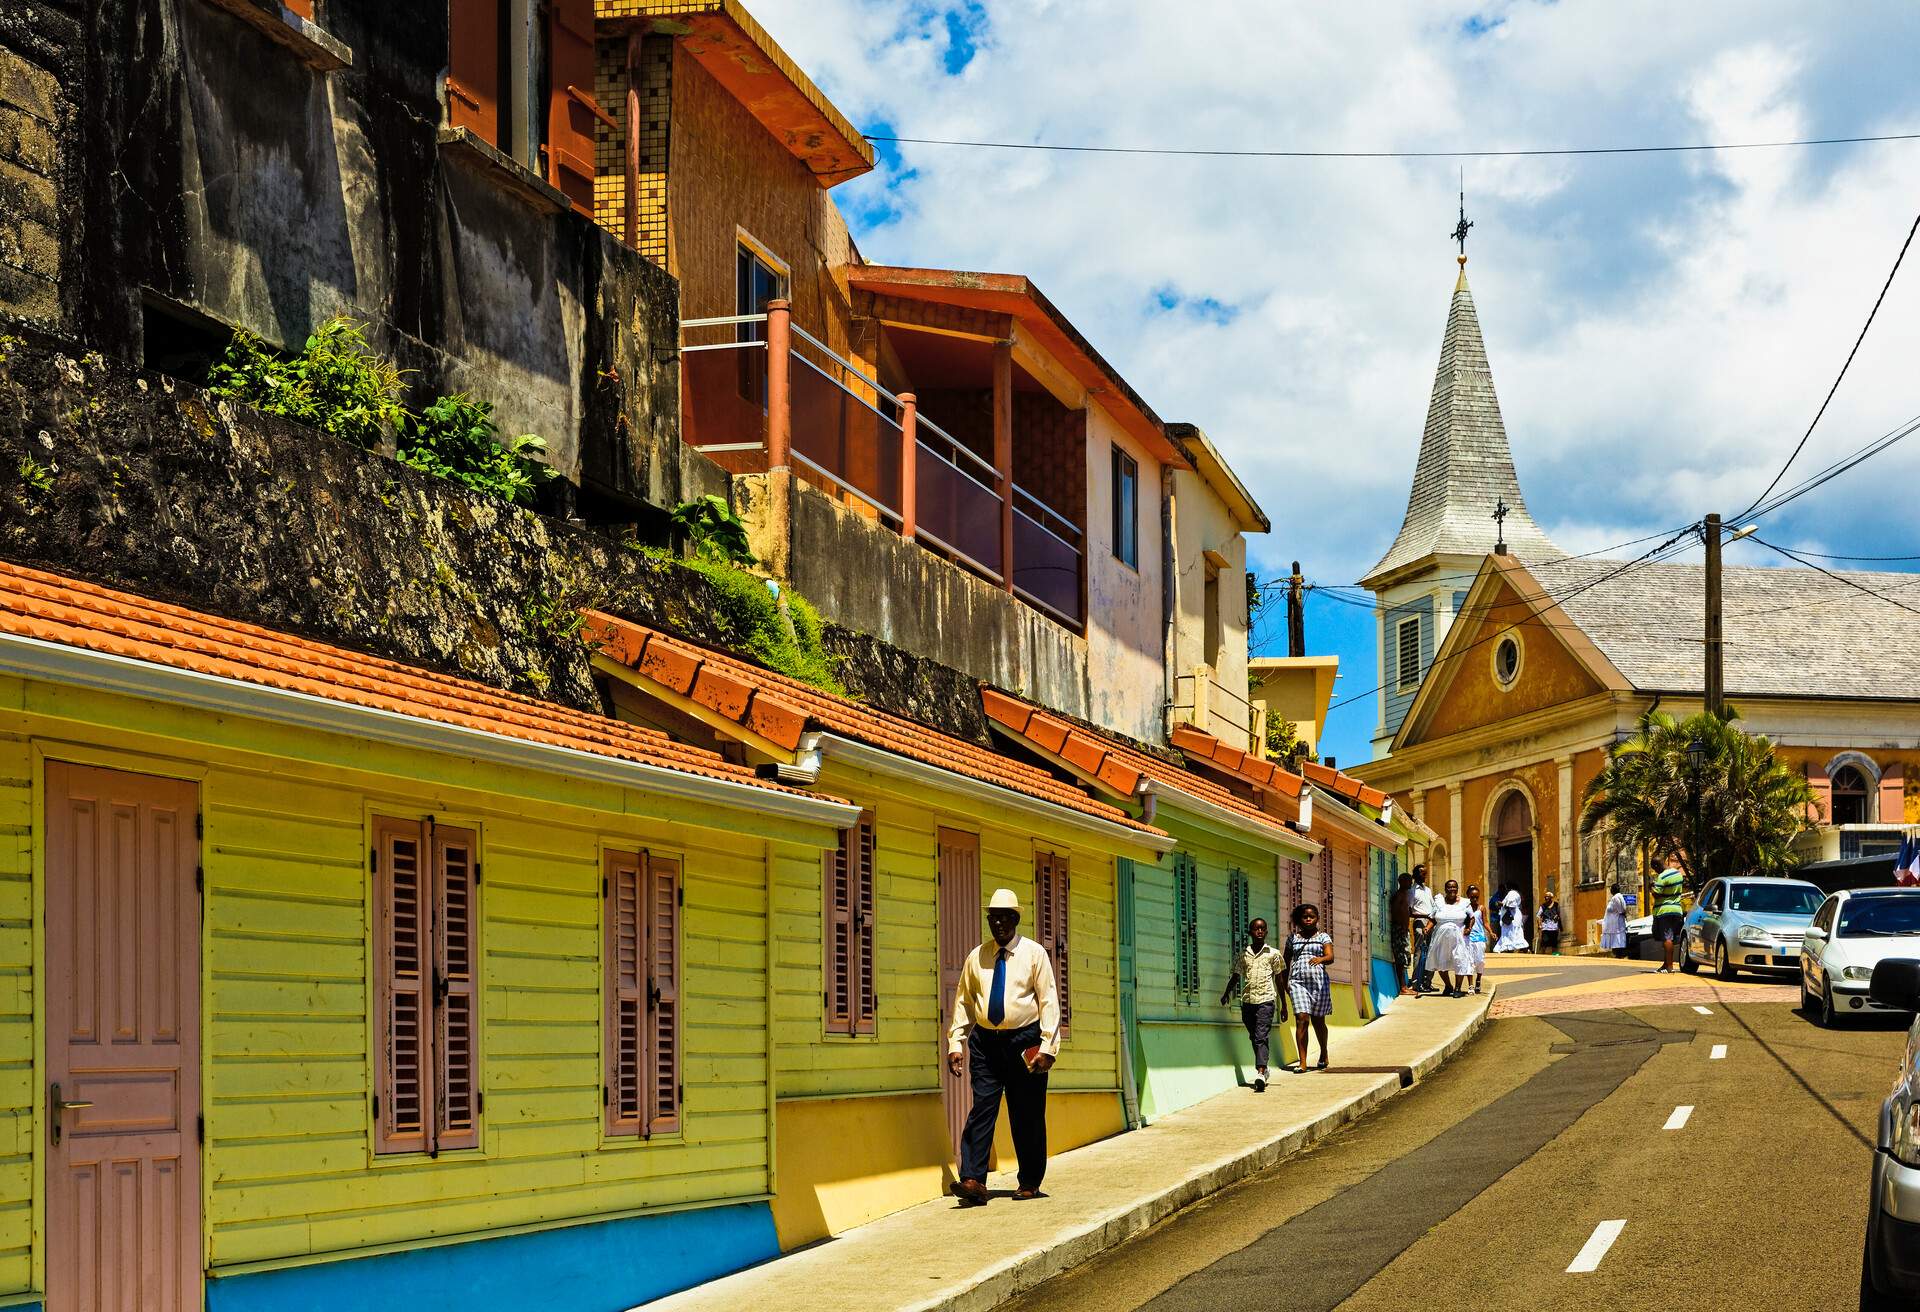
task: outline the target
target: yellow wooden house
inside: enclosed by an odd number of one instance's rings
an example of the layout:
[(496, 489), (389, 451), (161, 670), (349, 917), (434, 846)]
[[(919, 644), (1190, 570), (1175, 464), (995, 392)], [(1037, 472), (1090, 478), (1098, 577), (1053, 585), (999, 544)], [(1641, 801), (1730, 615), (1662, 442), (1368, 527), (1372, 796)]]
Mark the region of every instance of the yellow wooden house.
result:
[[(1168, 835), (1035, 765), (610, 616), (591, 615), (587, 631), (619, 716), (721, 750), (778, 778), (801, 781), (860, 806), (860, 819), (822, 860), (792, 846), (782, 852), (773, 873), (777, 1194), (772, 1203), (782, 1247), (793, 1247), (938, 1195), (950, 1180), (956, 1133), (968, 1110), (969, 1085), (945, 1071), (945, 1026), (961, 961), (984, 938), (984, 901), (997, 886), (1015, 890), (1023, 909), (1022, 928), (1049, 948), (1061, 980), (1067, 1037), (1049, 1085), (1049, 1147), (1056, 1152), (1118, 1133), (1127, 1123), (1116, 977), (1116, 862), (1156, 860), (1173, 845)], [(1110, 784), (1124, 796), (1139, 780), (1115, 777)]]

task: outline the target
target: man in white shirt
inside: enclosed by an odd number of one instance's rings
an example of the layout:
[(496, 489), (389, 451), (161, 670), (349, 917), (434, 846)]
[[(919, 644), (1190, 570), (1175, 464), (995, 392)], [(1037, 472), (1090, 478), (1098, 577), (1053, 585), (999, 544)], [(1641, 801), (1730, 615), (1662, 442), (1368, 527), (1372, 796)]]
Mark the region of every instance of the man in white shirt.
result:
[(1413, 882), (1409, 902), (1413, 938), (1411, 954), (1414, 966), (1414, 993), (1433, 993), (1432, 974), (1427, 965), (1428, 949), (1434, 926), (1434, 896), (1429, 886), (1426, 866), (1417, 863), (1412, 870)]
[(1060, 1016), (1056, 979), (1049, 955), (1039, 943), (1016, 934), (1020, 918), (1016, 894), (1002, 887), (993, 893), (986, 916), (992, 937), (968, 956), (960, 972), (949, 1034), (948, 1063), (955, 1076), (970, 1070), (973, 1100), (960, 1147), (960, 1177), (952, 1190), (965, 1206), (983, 1205), (988, 1197), (984, 1182), (1002, 1095), (1006, 1098), (1010, 1127), (1018, 1161), (1017, 1201), (1037, 1198), (1046, 1167), (1045, 1101), (1049, 1071), (1058, 1052)]

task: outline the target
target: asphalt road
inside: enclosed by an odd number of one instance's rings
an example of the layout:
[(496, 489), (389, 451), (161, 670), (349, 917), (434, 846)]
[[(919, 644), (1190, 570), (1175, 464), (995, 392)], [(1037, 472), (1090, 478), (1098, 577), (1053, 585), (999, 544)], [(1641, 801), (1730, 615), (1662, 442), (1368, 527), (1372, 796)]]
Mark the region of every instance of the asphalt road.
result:
[[(1578, 1011), (1494, 1020), (1469, 1049), (1430, 1079), (1307, 1153), (1187, 1210), (1134, 1240), (1006, 1305), (1024, 1312), (1153, 1308), (1154, 1312), (1356, 1312), (1433, 1308), (1453, 1312), (1541, 1309), (1856, 1308), (1872, 1133), (1902, 1047), (1904, 1026), (1880, 1019), (1824, 1032), (1787, 1003), (1737, 1000), (1736, 984), (1703, 1015), (1690, 1004), (1607, 1008), (1605, 994), (1582, 994)], [(1590, 983), (1605, 964), (1569, 961), (1563, 981)], [(1591, 1271), (1568, 1272), (1589, 1242), (1604, 1249)], [(1593, 1239), (1613, 1222), (1624, 1222), (1609, 1247)]]

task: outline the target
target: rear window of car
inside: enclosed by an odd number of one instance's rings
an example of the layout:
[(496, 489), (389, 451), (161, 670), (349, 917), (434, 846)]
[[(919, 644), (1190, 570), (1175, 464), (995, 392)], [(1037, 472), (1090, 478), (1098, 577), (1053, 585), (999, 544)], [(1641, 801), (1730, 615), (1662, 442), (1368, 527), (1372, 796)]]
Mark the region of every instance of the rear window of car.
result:
[(1837, 930), (1839, 937), (1899, 936), (1920, 934), (1920, 894), (1902, 896), (1889, 896), (1849, 899), (1841, 907)]
[(1825, 895), (1817, 887), (1780, 884), (1736, 884), (1731, 887), (1730, 910), (1763, 914), (1812, 915), (1817, 911)]

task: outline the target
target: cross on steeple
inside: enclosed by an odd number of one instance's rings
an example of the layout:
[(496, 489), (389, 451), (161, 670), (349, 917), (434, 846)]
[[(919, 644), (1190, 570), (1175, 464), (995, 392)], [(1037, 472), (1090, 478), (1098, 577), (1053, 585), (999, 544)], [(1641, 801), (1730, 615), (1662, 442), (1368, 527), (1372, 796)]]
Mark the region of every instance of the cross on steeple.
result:
[(1460, 195), (1459, 221), (1450, 236), (1459, 246), (1459, 263), (1464, 266), (1466, 260), (1464, 245), (1468, 232), (1473, 224), (1466, 216), (1464, 210), (1464, 182), (1462, 173), (1462, 183)]
[(1511, 512), (1511, 508), (1506, 505), (1503, 498), (1497, 498), (1496, 505), (1491, 516), (1496, 523), (1497, 533), (1497, 539), (1494, 550), (1496, 555), (1506, 555), (1506, 545), (1504, 539), (1504, 520)]

